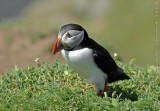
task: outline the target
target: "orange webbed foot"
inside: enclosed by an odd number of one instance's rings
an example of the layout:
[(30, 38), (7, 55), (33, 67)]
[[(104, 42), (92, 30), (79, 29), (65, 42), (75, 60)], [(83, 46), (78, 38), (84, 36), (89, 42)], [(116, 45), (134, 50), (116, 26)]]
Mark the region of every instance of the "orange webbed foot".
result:
[(104, 96), (104, 92), (109, 91), (111, 89), (106, 85), (103, 91), (102, 91), (100, 95), (97, 96), (103, 97)]
[(109, 91), (111, 89), (106, 85), (103, 91), (104, 92)]

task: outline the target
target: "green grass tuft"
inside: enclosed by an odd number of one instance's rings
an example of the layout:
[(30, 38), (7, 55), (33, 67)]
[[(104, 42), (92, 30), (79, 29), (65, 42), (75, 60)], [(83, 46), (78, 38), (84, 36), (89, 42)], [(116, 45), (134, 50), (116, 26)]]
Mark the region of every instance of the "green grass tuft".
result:
[(14, 41), (14, 37), (12, 36), (6, 36), (4, 39), (5, 43), (8, 45), (12, 44)]
[(38, 41), (37, 40), (46, 38), (47, 36), (48, 35), (44, 32), (38, 32), (36, 33), (32, 34), (34, 35), (29, 36), (30, 41), (33, 45), (34, 44)]
[(104, 98), (96, 97), (94, 90), (93, 85), (85, 84), (85, 79), (79, 77), (77, 73), (76, 73), (67, 65), (60, 66), (58, 62), (55, 62), (55, 66), (46, 62), (42, 64), (38, 64), (36, 68), (29, 65), (26, 69), (20, 69), (16, 66), (15, 68), (11, 67), (12, 71), (0, 75), (0, 110), (34, 110), (32, 111), (39, 110), (55, 110), (59, 111), (60, 110), (64, 111), (73, 110), (97, 110), (120, 111), (128, 111), (126, 110), (134, 111), (141, 110), (154, 111), (158, 111), (160, 107), (160, 76), (153, 65), (147, 68), (141, 68), (132, 63), (125, 65), (117, 61), (117, 62), (125, 71), (131, 78), (130, 80), (120, 81), (110, 84), (109, 83), (110, 90), (106, 93)]

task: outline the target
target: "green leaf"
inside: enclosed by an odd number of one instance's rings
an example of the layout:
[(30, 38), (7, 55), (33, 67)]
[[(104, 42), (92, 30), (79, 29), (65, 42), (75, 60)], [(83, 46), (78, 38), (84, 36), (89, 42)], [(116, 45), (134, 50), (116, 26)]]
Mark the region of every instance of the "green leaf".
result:
[(116, 99), (112, 98), (112, 105), (116, 107), (119, 105), (118, 101)]

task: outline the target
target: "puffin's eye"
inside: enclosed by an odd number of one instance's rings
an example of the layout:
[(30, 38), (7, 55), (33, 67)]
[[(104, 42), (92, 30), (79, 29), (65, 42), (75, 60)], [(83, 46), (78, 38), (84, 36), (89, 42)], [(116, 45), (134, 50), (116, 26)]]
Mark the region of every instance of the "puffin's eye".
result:
[(71, 38), (72, 37), (68, 32), (68, 37)]

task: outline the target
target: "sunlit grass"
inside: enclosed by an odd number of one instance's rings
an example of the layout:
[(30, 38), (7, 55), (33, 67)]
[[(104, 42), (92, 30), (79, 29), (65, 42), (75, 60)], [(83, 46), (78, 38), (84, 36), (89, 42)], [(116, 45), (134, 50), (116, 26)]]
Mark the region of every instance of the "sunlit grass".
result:
[(160, 105), (159, 103), (160, 99), (159, 92), (160, 83), (159, 85), (160, 77), (154, 66), (151, 66), (147, 68), (141, 68), (132, 63), (125, 65), (117, 61), (118, 63), (125, 71), (131, 78), (130, 80), (120, 81), (109, 85), (110, 89), (107, 93), (104, 98), (96, 97), (93, 85), (85, 84), (85, 80), (77, 75), (72, 69), (70, 69), (68, 65), (60, 66), (58, 62), (55, 62), (55, 65), (49, 64), (47, 63), (39, 64), (39, 62), (37, 67), (33, 67), (29, 65), (26, 69), (20, 69), (16, 66), (14, 69), (12, 66), (12, 72), (8, 72), (5, 74), (0, 75), (0, 110), (105, 110), (117, 110), (122, 111), (129, 110), (133, 111), (138, 110), (148, 110), (153, 111), (159, 110)]

